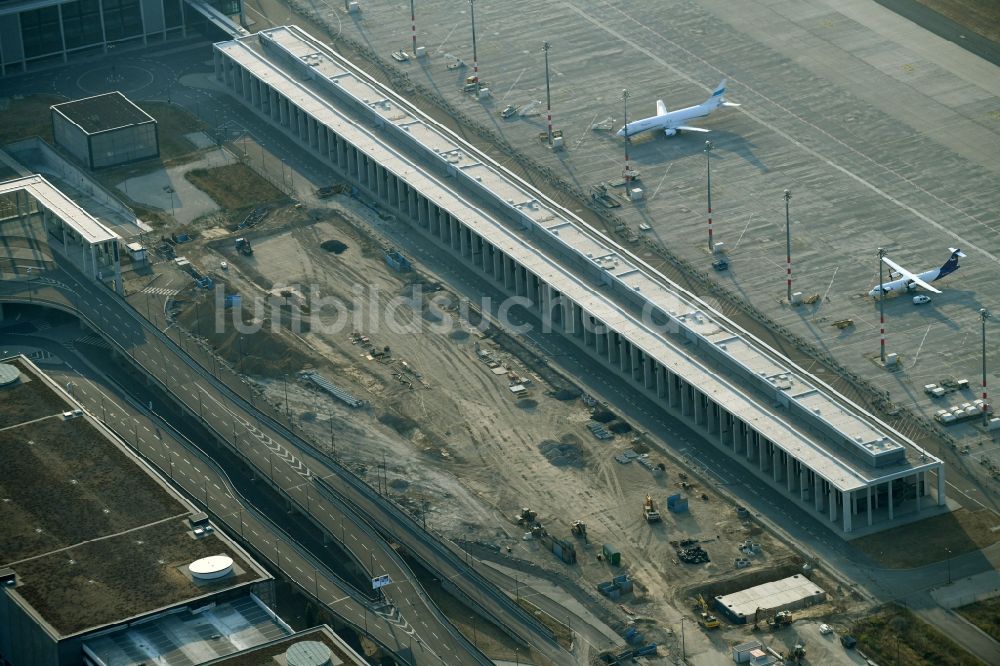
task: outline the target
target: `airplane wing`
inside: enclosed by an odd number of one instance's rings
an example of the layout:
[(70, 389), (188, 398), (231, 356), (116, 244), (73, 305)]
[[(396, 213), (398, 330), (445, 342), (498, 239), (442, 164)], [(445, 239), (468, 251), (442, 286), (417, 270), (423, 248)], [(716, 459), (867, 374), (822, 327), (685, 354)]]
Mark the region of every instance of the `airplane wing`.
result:
[(710, 132), (710, 130), (691, 126), (680, 125), (675, 127), (674, 129), (682, 131), (696, 132), (700, 132), (705, 133)]
[(658, 116), (665, 115), (668, 111), (667, 107), (663, 100), (656, 100), (656, 112)]
[(882, 261), (887, 265), (898, 273), (904, 278), (916, 284), (925, 289), (934, 293), (942, 293), (942, 292), (911, 272), (905, 269), (895, 262), (887, 257), (883, 257)]

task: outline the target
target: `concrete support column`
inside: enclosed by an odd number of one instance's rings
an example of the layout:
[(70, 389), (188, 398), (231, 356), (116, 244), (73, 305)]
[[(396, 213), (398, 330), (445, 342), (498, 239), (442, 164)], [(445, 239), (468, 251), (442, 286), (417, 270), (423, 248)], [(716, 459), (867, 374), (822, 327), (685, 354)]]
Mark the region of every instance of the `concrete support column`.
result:
[(563, 322), (564, 332), (571, 337), (579, 337), (581, 319), (580, 321), (581, 313), (580, 308), (564, 295), (561, 300), (563, 309)]
[(499, 282), (502, 282), (504, 278), (504, 256), (502, 252), (494, 247), (493, 260), (494, 265), (493, 268), (494, 279)]
[(820, 478), (817, 475), (812, 486), (813, 490), (813, 494), (815, 510), (818, 514), (823, 512), (823, 502), (825, 490), (824, 487), (825, 481)]
[(917, 472), (915, 475), (916, 488), (915, 488), (916, 502), (916, 506), (918, 513), (921, 509), (922, 499), (922, 472)]
[(651, 357), (646, 360), (644, 371), (644, 385), (647, 390), (652, 390), (659, 396), (658, 380), (659, 374), (659, 364)]
[(655, 363), (654, 384), (657, 398), (664, 399), (667, 393), (667, 384), (666, 369), (658, 363)]
[(640, 351), (633, 343), (629, 342), (628, 345), (627, 364), (627, 371), (631, 379), (635, 381), (639, 380), (641, 376), (642, 365), (641, 364)]
[(831, 484), (829, 491), (828, 503), (829, 509), (829, 520), (832, 522), (836, 522), (838, 515), (838, 511), (837, 492)]
[(944, 506), (946, 503), (946, 493), (945, 470), (943, 465), (938, 465), (936, 469), (937, 477), (937, 494), (938, 506)]
[(873, 516), (872, 491), (871, 486), (867, 486), (866, 488), (867, 504), (866, 502), (867, 523), (868, 527), (871, 527), (873, 523)]
[(806, 481), (807, 475), (806, 468), (800, 464), (798, 472), (799, 494), (799, 500), (804, 503), (806, 499), (806, 490), (807, 492)]
[(516, 291), (518, 266), (514, 260), (505, 254), (504, 283), (506, 289)]
[(852, 523), (854, 510), (853, 497), (853, 491), (848, 491), (843, 494), (842, 510), (843, 514), (843, 529), (846, 534), (852, 532), (853, 527)]
[(786, 453), (785, 455), (786, 465), (785, 471), (786, 479), (786, 490), (790, 495), (793, 490), (793, 480), (795, 479), (794, 470), (794, 457)]
[(550, 285), (546, 283), (541, 283), (541, 308), (543, 328), (548, 326), (551, 330), (553, 303), (553, 291)]
[(888, 488), (887, 500), (888, 500), (889, 517), (890, 521), (894, 519), (894, 512), (893, 489), (893, 481), (887, 482)]
[(684, 380), (680, 380), (680, 400), (681, 414), (684, 416), (688, 416), (693, 412), (690, 402), (689, 386)]
[(514, 276), (515, 294), (522, 297), (526, 292), (525, 277), (525, 273), (521, 265), (515, 264)]

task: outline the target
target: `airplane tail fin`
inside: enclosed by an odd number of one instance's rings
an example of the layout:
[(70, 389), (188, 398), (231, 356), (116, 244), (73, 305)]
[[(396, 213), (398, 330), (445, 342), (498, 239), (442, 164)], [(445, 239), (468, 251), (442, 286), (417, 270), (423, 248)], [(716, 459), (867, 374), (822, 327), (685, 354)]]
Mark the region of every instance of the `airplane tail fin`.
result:
[(741, 105), (737, 103), (727, 102), (724, 97), (726, 91), (727, 79), (723, 79), (717, 87), (713, 90), (712, 94), (706, 103), (713, 103), (717, 106), (736, 107)]
[(949, 258), (941, 268), (940, 271), (940, 275), (943, 276), (948, 274), (958, 269), (959, 267), (959, 258), (967, 255), (957, 248), (949, 248), (951, 254)]

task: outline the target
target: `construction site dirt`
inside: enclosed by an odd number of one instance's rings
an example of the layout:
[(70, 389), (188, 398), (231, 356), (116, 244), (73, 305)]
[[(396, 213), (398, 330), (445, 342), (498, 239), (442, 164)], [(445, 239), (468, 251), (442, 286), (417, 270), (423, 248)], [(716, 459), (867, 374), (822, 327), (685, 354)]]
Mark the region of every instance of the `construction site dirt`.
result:
[[(667, 454), (667, 445), (643, 433), (555, 369), (530, 342), (501, 331), (447, 287), (430, 262), (413, 261), (417, 270), (399, 273), (387, 266), (384, 253), (392, 248), (385, 221), (349, 196), (336, 196), (317, 209), (289, 206), (274, 209), (248, 236), (254, 248), (251, 257), (237, 254), (231, 231), (207, 228), (183, 247), (184, 257), (214, 279), (214, 289), (200, 289), (168, 260), (156, 265), (154, 284), (176, 286), (179, 292), (166, 299), (178, 322), (255, 382), (271, 407), (335, 458), (387, 493), (432, 529), (512, 567), (571, 582), (603, 621), (618, 631), (637, 616), (647, 619), (647, 639), (670, 643), (691, 589), (733, 574), (740, 558), (762, 577), (778, 576), (797, 560), (789, 549), (719, 494), (709, 477), (699, 478)], [(312, 370), (368, 404), (357, 410), (297, 379), (303, 370)], [(600, 596), (596, 585), (626, 573), (632, 582), (629, 592), (614, 598)], [(688, 540), (711, 555), (708, 562), (682, 563), (676, 543)], [(663, 520), (649, 524), (642, 511), (645, 497), (655, 497)], [(605, 542), (621, 552), (618, 567), (601, 554)], [(536, 515), (532, 524), (518, 524), (517, 513), (527, 506)], [(586, 525), (582, 536), (573, 536), (575, 520)], [(749, 539), (758, 546), (752, 553), (740, 549)], [(339, 253), (326, 250), (335, 238)]]

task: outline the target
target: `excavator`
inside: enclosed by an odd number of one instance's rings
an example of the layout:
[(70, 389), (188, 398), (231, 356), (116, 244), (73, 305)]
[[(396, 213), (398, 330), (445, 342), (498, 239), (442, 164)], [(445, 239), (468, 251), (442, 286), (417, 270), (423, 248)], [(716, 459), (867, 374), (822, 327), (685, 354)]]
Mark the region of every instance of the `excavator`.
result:
[(708, 630), (720, 628), (720, 623), (717, 617), (709, 613), (709, 609), (707, 603), (702, 595), (700, 593), (697, 598), (699, 614), (698, 619), (698, 624), (703, 628)]

